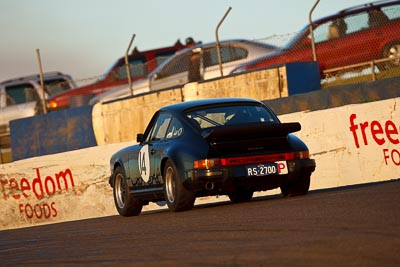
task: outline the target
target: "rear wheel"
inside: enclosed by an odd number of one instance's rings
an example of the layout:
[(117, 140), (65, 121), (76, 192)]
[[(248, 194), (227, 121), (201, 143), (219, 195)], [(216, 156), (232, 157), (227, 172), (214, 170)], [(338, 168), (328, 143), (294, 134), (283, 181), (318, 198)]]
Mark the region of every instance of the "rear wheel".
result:
[(128, 186), (126, 177), (121, 167), (117, 167), (115, 171), (115, 177), (113, 189), (113, 193), (115, 205), (117, 210), (120, 215), (128, 217), (129, 216), (135, 216), (140, 214), (143, 206), (143, 202), (141, 200), (130, 195), (130, 191)]
[(286, 182), (280, 187), (281, 189), (282, 194), (286, 197), (293, 196), (298, 196), (305, 195), (308, 193), (310, 184), (310, 175), (306, 176), (302, 176), (300, 179), (288, 182)]
[(166, 163), (164, 171), (164, 190), (165, 200), (170, 210), (176, 212), (190, 210), (193, 208), (195, 200), (195, 193), (188, 190), (184, 187), (181, 179), (178, 174), (178, 173), (174, 164), (170, 159)]
[(247, 190), (239, 190), (233, 193), (229, 194), (228, 195), (229, 199), (233, 202), (235, 203), (246, 202), (251, 200), (253, 195), (253, 191)]

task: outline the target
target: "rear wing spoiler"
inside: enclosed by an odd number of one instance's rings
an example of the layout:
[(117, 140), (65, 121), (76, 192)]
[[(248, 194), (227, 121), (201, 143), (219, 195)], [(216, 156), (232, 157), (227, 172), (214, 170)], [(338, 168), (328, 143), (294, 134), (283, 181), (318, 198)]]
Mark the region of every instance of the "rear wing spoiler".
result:
[(290, 123), (271, 124), (267, 123), (253, 123), (237, 125), (227, 126), (221, 127), (217, 127), (211, 130), (205, 137), (205, 139), (211, 142), (222, 139), (227, 140), (232, 140), (240, 136), (245, 136), (246, 138), (269, 137), (284, 137), (291, 133), (296, 132), (301, 130), (301, 124), (297, 122), (292, 122)]

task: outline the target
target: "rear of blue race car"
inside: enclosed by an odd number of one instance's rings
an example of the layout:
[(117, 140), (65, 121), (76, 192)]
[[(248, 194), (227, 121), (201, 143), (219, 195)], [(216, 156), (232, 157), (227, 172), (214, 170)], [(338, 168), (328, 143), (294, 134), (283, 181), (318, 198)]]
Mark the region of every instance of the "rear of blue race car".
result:
[(308, 147), (297, 137), (291, 133), (301, 130), (300, 123), (251, 123), (249, 124), (227, 125), (223, 127), (216, 127), (203, 136), (209, 143), (209, 153), (207, 158), (195, 161), (193, 168), (188, 174), (184, 184), (190, 191), (197, 191), (196, 196), (209, 195), (218, 195), (227, 194), (233, 202), (247, 201), (252, 198), (254, 191), (262, 191), (280, 187), (284, 196), (294, 196), (307, 194), (310, 183), (310, 177), (316, 166), (315, 161), (310, 159)]

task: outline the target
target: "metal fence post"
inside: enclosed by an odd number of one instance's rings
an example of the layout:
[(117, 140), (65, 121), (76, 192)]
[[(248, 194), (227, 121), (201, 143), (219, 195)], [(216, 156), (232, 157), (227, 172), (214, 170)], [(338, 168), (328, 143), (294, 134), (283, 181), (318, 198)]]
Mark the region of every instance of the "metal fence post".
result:
[(372, 79), (374, 81), (376, 81), (375, 66), (375, 61), (373, 61), (375, 60), (371, 61), (370, 65), (371, 69)]
[(223, 72), (221, 56), (220, 47), (218, 32), (219, 28), (232, 8), (233, 7), (229, 7), (225, 14), (218, 24), (215, 31), (216, 39), (216, 44), (218, 59), (220, 71), (221, 77), (223, 76)]
[(312, 8), (309, 13), (309, 29), (311, 36), (312, 47), (313, 59), (315, 61), (317, 61), (316, 49), (315, 47), (314, 36), (313, 29), (312, 18), (312, 14), (314, 10), (318, 4), (320, 0), (317, 0), (314, 4)]
[(125, 64), (128, 80), (129, 87), (130, 89), (131, 95), (133, 95), (132, 81), (131, 76), (130, 67), (128, 57), (129, 51), (135, 38), (135, 34), (133, 34), (131, 38), (130, 42), (125, 54)]
[(40, 50), (38, 49), (36, 49), (38, 62), (39, 68), (40, 81), (42, 94), (42, 106), (44, 114), (48, 113), (47, 112), (47, 108), (45, 96), (45, 91), (43, 77), (42, 62), (41, 64)]

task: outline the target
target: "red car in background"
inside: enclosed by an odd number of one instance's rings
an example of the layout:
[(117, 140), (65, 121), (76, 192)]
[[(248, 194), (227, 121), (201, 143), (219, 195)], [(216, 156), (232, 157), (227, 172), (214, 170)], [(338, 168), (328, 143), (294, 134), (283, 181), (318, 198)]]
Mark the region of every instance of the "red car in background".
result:
[[(325, 70), (383, 58), (393, 57), (394, 59), (387, 64), (400, 66), (400, 1), (386, 0), (357, 6), (343, 10), (334, 15), (322, 18), (313, 22), (313, 30), (317, 60), (319, 64), (321, 72)], [(308, 25), (295, 36), (291, 39), (287, 45), (275, 51), (243, 64), (234, 69), (231, 73), (236, 73), (274, 66), (292, 62), (314, 61), (313, 57), (311, 36)]]
[[(100, 79), (93, 83), (80, 87), (55, 95), (48, 100), (48, 106), (49, 110), (58, 110), (86, 105), (92, 97), (114, 88), (128, 84), (128, 80), (125, 63), (125, 57), (120, 57)], [(184, 45), (178, 40), (173, 46), (149, 50), (141, 52), (135, 47), (132, 53), (127, 57), (130, 65), (131, 77), (132, 81), (134, 81), (145, 77), (166, 59), (174, 54), (178, 50), (192, 46), (196, 44), (193, 39), (189, 37), (186, 40), (186, 44)]]

